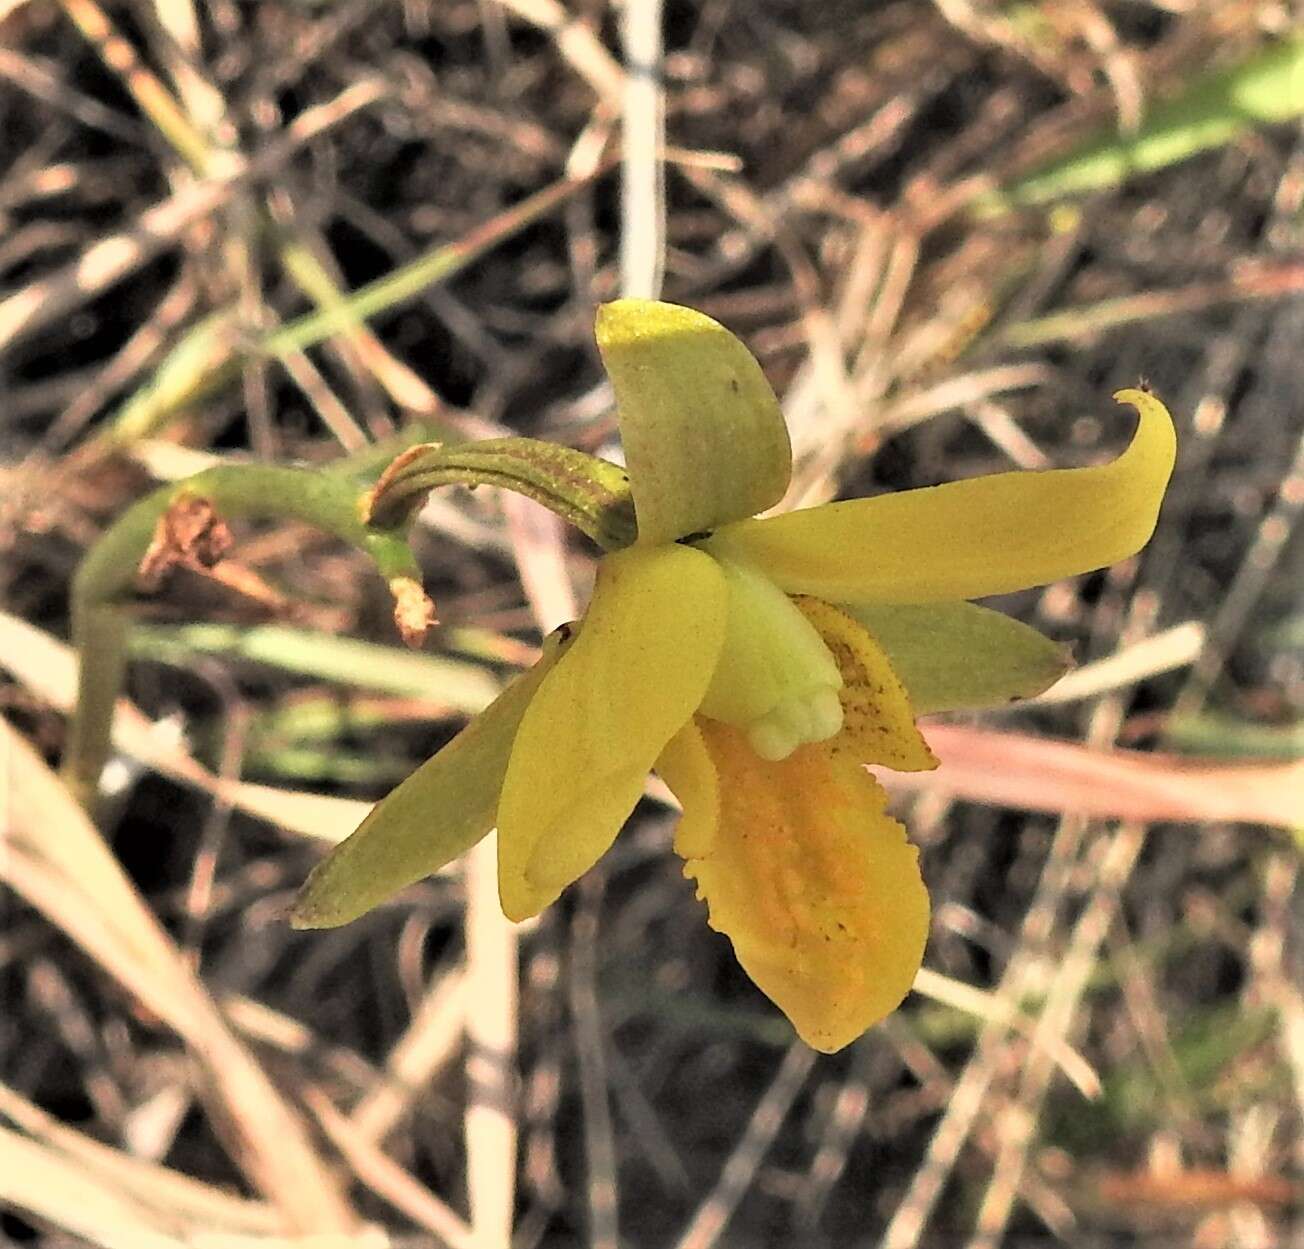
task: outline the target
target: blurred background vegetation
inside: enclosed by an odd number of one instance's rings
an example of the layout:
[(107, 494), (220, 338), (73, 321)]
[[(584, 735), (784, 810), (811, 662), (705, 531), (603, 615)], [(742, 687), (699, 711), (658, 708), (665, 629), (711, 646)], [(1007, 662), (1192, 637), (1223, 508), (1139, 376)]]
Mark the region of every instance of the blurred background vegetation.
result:
[[(52, 1246), (413, 1246), (860, 1247), (1163, 1244), (1262, 1249), (1300, 1243), (1304, 1030), (1295, 825), (1302, 823), (1304, 343), (1304, 37), (1291, 0), (700, 0), (204, 0), (0, 0), (0, 567), (6, 811), (0, 944), (0, 1240)], [(418, 552), (442, 622), (419, 653), (400, 648), (383, 584), (360, 556), (300, 524), (236, 524), (233, 550), (141, 588), (101, 838), (48, 770), (63, 749), (74, 678), (67, 605), (72, 570), (112, 519), (155, 486), (220, 463), (275, 459), (371, 478), (408, 442), (524, 433), (611, 455), (616, 426), (591, 337), (596, 303), (655, 290), (720, 318), (755, 350), (784, 402), (798, 456), (794, 503), (1108, 457), (1130, 428), (1109, 393), (1144, 378), (1175, 412), (1182, 451), (1157, 536), (1138, 560), (999, 604), (1072, 646), (1083, 668), (1038, 703), (929, 729), (948, 757), (942, 774), (893, 800), (922, 848), (936, 913), (925, 975), (901, 1012), (842, 1054), (816, 1058), (739, 972), (666, 850), (673, 815), (654, 788), (611, 855), (531, 928), (501, 922), (484, 854), (338, 932), (292, 933), (284, 920), (295, 889), (332, 840), (491, 697), (586, 594), (596, 551), (523, 501), (458, 488), (434, 495), (419, 519)]]

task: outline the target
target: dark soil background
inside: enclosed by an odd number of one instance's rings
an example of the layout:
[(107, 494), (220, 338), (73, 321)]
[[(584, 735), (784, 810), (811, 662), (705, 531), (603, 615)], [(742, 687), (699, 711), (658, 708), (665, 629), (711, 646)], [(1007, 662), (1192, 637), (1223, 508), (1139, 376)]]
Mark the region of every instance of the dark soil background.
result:
[[(591, 335), (595, 304), (622, 293), (622, 273), (663, 273), (663, 296), (715, 315), (749, 343), (786, 404), (807, 501), (923, 485), (985, 472), (1095, 462), (1121, 447), (1130, 425), (1109, 394), (1144, 379), (1175, 413), (1180, 461), (1154, 542), (1136, 561), (998, 604), (1073, 647), (1080, 663), (1131, 655), (1070, 699), (1008, 709), (981, 722), (1061, 741), (1271, 766), (1278, 811), (1298, 793), (1304, 585), (1303, 156), (1298, 122), (1242, 126), (1229, 139), (1075, 197), (981, 213), (977, 199), (1103, 134), (1124, 135), (1210, 70), (1247, 61), (1300, 25), (1291, 3), (1112, 0), (664, 3), (661, 50), (604, 0), (267, 0), (259, 4), (0, 0), (0, 575), (5, 604), (0, 693), (11, 727), (52, 764), (64, 746), (67, 698), (25, 624), (66, 643), (70, 578), (81, 556), (121, 511), (160, 482), (245, 457), (320, 465), (415, 440), (516, 432), (610, 453), (616, 426)], [(669, 812), (648, 800), (602, 865), (520, 937), (519, 1013), (496, 1064), (463, 1040), (463, 1022), (511, 1000), (485, 960), (464, 961), (468, 883), (448, 874), (336, 932), (292, 933), (284, 915), (323, 844), (209, 792), (122, 756), (107, 775), (106, 837), (152, 913), (219, 1007), (207, 1026), (238, 1036), (362, 1221), (304, 1219), (263, 1188), (216, 1053), (123, 982), (72, 893), (44, 893), (17, 854), (0, 910), (0, 1243), (58, 1245), (500, 1245), (509, 1218), (515, 1248), (627, 1245), (634, 1249), (1165, 1244), (1260, 1249), (1299, 1244), (1304, 1082), (1297, 837), (1267, 822), (1101, 820), (1021, 809), (1016, 776), (1003, 807), (925, 791), (895, 799), (923, 852), (935, 907), (930, 988), (843, 1054), (813, 1056), (739, 971), (668, 852)], [(385, 588), (363, 558), (296, 524), (241, 525), (224, 571), (181, 573), (142, 600), (131, 699), (213, 774), (344, 799), (373, 800), (450, 737), (491, 684), (530, 660), (549, 604), (588, 584), (596, 552), (582, 537), (533, 532), (491, 490), (442, 492), (421, 516), (418, 548), (441, 619), (424, 652), (451, 662), (401, 690)], [(276, 328), (440, 248), (443, 270), (371, 316), (368, 331), (271, 356)], [(651, 116), (664, 103), (665, 163), (621, 119)], [(336, 634), (390, 648), (354, 661), (313, 648)], [(659, 168), (665, 234), (632, 191)], [(284, 627), (277, 654), (252, 649), (250, 629)], [(157, 215), (217, 185), (202, 212)]]

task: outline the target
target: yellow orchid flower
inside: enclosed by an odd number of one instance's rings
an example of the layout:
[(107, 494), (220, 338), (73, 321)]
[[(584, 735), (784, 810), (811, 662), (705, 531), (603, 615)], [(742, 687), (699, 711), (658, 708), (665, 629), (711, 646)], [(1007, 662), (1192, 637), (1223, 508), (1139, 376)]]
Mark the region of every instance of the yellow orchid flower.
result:
[(885, 793), (863, 764), (917, 771), (937, 766), (914, 720), (925, 712), (998, 703), (1041, 691), (1066, 667), (1059, 648), (1022, 625), (964, 600), (1040, 584), (1104, 566), (1134, 553), (1150, 538), (1175, 455), (1174, 426), (1160, 401), (1139, 390), (1117, 393), (1141, 415), (1131, 446), (1114, 462), (1084, 469), (1008, 473), (757, 519), (787, 490), (792, 456), (780, 408), (756, 361), (736, 338), (698, 311), (663, 303), (623, 299), (599, 309), (596, 338), (615, 392), (639, 535), (633, 545), (604, 557), (587, 613), (548, 639), (541, 661), (388, 797), (311, 876), (294, 918), (303, 927), (344, 923), (459, 855), (497, 824), (502, 910), (518, 922), (540, 912), (606, 851), (641, 797), (649, 770), (658, 771), (683, 805), (675, 845), (708, 908), (711, 925), (729, 936), (741, 965), (812, 1046), (829, 1053), (847, 1044), (900, 1004), (921, 963), (929, 922), (928, 897), (903, 826), (885, 814)]

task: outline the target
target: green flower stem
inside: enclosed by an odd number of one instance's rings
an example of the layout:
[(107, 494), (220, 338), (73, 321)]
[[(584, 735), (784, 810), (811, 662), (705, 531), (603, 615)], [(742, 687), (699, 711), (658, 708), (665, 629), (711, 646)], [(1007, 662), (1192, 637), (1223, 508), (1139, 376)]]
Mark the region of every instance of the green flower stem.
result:
[(431, 489), (452, 484), (497, 486), (530, 497), (566, 520), (608, 552), (633, 544), (637, 531), (627, 474), (620, 466), (574, 449), (526, 438), (503, 438), (478, 441), (450, 447), (434, 444), (416, 447), (398, 458), (379, 480), (370, 500), (370, 521), (390, 526), (410, 514)]
[(113, 711), (123, 683), (131, 618), (129, 603), (142, 559), (151, 545), (159, 521), (175, 501), (189, 497), (209, 501), (220, 516), (294, 519), (309, 523), (364, 551), (387, 582), (420, 583), (420, 570), (401, 530), (377, 528), (361, 520), (358, 487), (346, 479), (309, 470), (267, 465), (223, 465), (158, 490), (133, 506), (103, 535), (79, 566), (72, 585), (73, 636), (81, 657), (79, 694), (64, 763), (64, 777), (82, 805), (92, 808), (101, 772), (109, 754)]

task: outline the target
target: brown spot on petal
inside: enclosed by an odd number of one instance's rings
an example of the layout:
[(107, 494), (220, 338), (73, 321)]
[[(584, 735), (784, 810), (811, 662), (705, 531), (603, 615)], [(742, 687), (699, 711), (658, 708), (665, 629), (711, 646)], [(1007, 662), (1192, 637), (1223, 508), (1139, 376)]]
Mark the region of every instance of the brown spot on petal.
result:
[(822, 637), (844, 680), (839, 696), (843, 707), (843, 727), (828, 745), (834, 754), (850, 753), (859, 763), (882, 765), (900, 771), (921, 771), (934, 769), (938, 763), (917, 727), (905, 688), (892, 669), (886, 654), (861, 624), (837, 608), (815, 597), (794, 596), (793, 602)]

